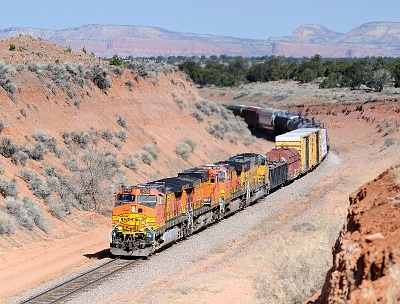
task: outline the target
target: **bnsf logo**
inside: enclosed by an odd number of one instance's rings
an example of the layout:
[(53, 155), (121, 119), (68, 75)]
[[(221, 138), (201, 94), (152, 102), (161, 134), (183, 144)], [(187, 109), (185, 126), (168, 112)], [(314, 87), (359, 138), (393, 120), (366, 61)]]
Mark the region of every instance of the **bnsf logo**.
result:
[(140, 192), (142, 194), (150, 194), (150, 189), (141, 189)]

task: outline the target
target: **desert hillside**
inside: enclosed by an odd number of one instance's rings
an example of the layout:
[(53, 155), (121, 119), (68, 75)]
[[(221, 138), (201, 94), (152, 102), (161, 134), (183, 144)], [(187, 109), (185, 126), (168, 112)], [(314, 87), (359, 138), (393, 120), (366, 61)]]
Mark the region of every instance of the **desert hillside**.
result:
[[(0, 41), (0, 112), (1, 131), (0, 138), (1, 181), (0, 214), (0, 249), (2, 274), (7, 266), (16, 268), (13, 256), (18, 255), (23, 262), (32, 258), (33, 246), (63, 239), (101, 227), (92, 242), (108, 239), (109, 213), (113, 205), (113, 192), (121, 186), (141, 183), (175, 175), (180, 171), (203, 163), (225, 159), (234, 154), (251, 150), (261, 151), (265, 148), (257, 143), (244, 122), (236, 119), (222, 107), (213, 106), (211, 102), (202, 99), (191, 82), (174, 67), (144, 62), (125, 68), (113, 66), (82, 53), (27, 36), (21, 36)], [(223, 117), (232, 123), (217, 134), (216, 129), (222, 122)], [(9, 291), (2, 287), (0, 298)], [(17, 285), (24, 289), (24, 283)]]
[[(5, 282), (0, 290), (0, 301), (10, 303), (17, 303), (111, 259), (108, 253), (109, 214), (114, 190), (124, 184), (135, 184), (173, 175), (182, 170), (202, 163), (224, 159), (239, 152), (266, 152), (275, 146), (263, 138), (254, 138), (244, 126), (220, 107), (219, 103), (233, 103), (288, 109), (322, 122), (327, 127), (331, 150), (323, 164), (309, 174), (268, 196), (257, 204), (157, 254), (130, 270), (114, 276), (96, 288), (75, 296), (71, 303), (185, 303), (189, 302), (270, 303), (299, 303), (314, 295), (315, 299), (328, 294), (323, 282), (333, 282), (326, 275), (332, 267), (332, 248), (341, 232), (348, 214), (349, 194), (399, 162), (397, 150), (400, 144), (400, 105), (398, 88), (387, 88), (379, 93), (362, 90), (330, 89), (321, 91), (316, 83), (277, 82), (249, 84), (236, 88), (198, 88), (174, 67), (142, 62), (122, 68), (110, 65), (83, 53), (25, 36), (0, 41), (0, 101), (0, 151), (1, 167), (0, 226), (0, 281)], [(373, 195), (393, 198), (386, 207), (396, 208), (394, 180), (384, 181), (390, 190), (376, 190)], [(356, 214), (358, 203), (352, 200), (351, 213)], [(363, 244), (382, 244), (385, 238), (369, 243), (361, 238)], [(385, 230), (367, 232), (386, 237)], [(368, 284), (368, 289), (379, 290), (379, 286)], [(371, 202), (366, 200), (365, 211)]]

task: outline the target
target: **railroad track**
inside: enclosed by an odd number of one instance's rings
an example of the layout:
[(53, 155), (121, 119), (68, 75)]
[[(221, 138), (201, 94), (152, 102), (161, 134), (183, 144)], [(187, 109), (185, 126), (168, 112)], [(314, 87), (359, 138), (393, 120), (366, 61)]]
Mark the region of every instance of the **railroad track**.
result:
[(56, 286), (27, 300), (21, 302), (21, 304), (26, 303), (32, 304), (39, 303), (37, 304), (50, 303), (61, 303), (65, 301), (73, 295), (86, 289), (92, 287), (106, 278), (127, 268), (135, 263), (141, 262), (138, 260), (126, 260), (117, 258), (106, 263), (96, 268), (82, 274), (74, 278)]

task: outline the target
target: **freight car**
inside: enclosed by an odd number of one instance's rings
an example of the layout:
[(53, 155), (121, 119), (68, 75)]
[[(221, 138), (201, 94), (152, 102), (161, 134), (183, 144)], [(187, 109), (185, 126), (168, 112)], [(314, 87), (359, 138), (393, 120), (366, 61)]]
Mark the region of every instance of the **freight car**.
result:
[(282, 110), (270, 108), (264, 108), (240, 105), (225, 104), (224, 106), (228, 109), (232, 111), (234, 115), (242, 117), (248, 125), (250, 129), (256, 130), (258, 129), (275, 134), (281, 134), (302, 128), (309, 128), (324, 127), (323, 123), (317, 122), (313, 119), (310, 120), (302, 117), (301, 113), (290, 112), (289, 110)]
[(112, 228), (110, 232), (110, 253), (117, 256), (147, 256), (212, 224), (250, 205), (268, 194), (272, 190), (276, 189), (292, 181), (321, 163), (328, 151), (326, 129), (317, 128), (296, 130), (276, 137), (276, 148), (264, 154), (247, 153), (234, 156), (226, 160), (200, 166), (183, 171), (176, 176), (125, 188), (117, 192), (115, 196), (115, 206), (112, 213)]

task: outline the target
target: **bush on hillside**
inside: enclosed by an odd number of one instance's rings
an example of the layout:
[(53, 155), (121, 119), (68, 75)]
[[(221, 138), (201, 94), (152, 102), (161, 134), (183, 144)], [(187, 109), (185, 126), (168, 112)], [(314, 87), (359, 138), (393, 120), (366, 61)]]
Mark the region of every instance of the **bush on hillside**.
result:
[(13, 154), (11, 158), (12, 163), (16, 165), (21, 164), (23, 166), (25, 166), (29, 158), (29, 156), (25, 151), (21, 150), (19, 150), (19, 151)]
[(102, 138), (108, 142), (110, 142), (110, 144), (113, 138), (113, 133), (107, 128), (106, 128), (102, 130), (100, 134), (101, 138)]
[(176, 148), (176, 154), (180, 157), (185, 160), (187, 160), (193, 151), (194, 151), (196, 144), (193, 140), (188, 138), (184, 138), (177, 143)]
[(14, 232), (16, 228), (16, 224), (14, 218), (7, 213), (0, 210), (0, 234), (10, 234)]
[(141, 160), (136, 157), (132, 154), (124, 154), (123, 161), (123, 165), (135, 172), (138, 170), (141, 164)]
[(72, 131), (71, 134), (72, 141), (76, 143), (80, 148), (85, 149), (91, 141), (91, 135), (86, 132), (82, 130), (78, 131)]
[(51, 231), (50, 230), (49, 224), (45, 216), (44, 217), (44, 212), (42, 208), (38, 205), (36, 201), (28, 197), (24, 197), (22, 200), (25, 208), (26, 208), (28, 214), (33, 220), (36, 226), (47, 234)]
[(19, 191), (17, 188), (16, 184), (12, 181), (4, 177), (0, 176), (0, 193), (4, 198), (9, 197), (17, 197), (19, 193)]
[(19, 150), (19, 147), (7, 136), (0, 136), (0, 154), (5, 157), (8, 158), (10, 157)]
[(99, 212), (102, 210), (113, 201), (113, 192), (111, 191), (110, 182), (114, 177), (118, 171), (120, 165), (114, 152), (110, 151), (104, 151), (88, 148), (81, 156), (81, 161), (82, 165), (76, 174), (79, 185), (82, 192), (81, 200), (81, 204), (84, 209)]
[(63, 202), (60, 198), (47, 198), (45, 201), (46, 205), (48, 205), (50, 214), (54, 217), (60, 220), (64, 220), (67, 215), (71, 214), (71, 206), (67, 203)]
[(114, 133), (114, 136), (118, 138), (121, 142), (126, 142), (126, 140), (128, 137), (126, 131), (122, 129), (118, 130), (120, 131)]
[(27, 148), (24, 152), (28, 154), (31, 159), (39, 161), (43, 160), (45, 155), (47, 154), (47, 150), (45, 145), (41, 142), (37, 141), (34, 145)]
[(24, 206), (23, 202), (13, 197), (7, 197), (6, 200), (6, 207), (9, 213), (13, 215), (16, 219), (18, 224), (19, 224), (23, 227), (29, 230), (33, 230), (35, 224), (30, 214), (28, 214), (28, 210)]
[(151, 154), (151, 156), (155, 159), (157, 159), (159, 155), (159, 153), (157, 149), (151, 144), (147, 144), (143, 146), (143, 150), (144, 150)]
[(51, 190), (48, 186), (46, 182), (40, 178), (38, 174), (34, 171), (30, 169), (23, 169), (25, 170), (20, 170), (19, 173), (20, 177), (26, 182), (29, 188), (35, 196), (41, 199), (45, 199), (51, 195)]
[(103, 66), (99, 65), (95, 65), (91, 70), (91, 79), (95, 85), (99, 88), (104, 92), (111, 88), (112, 84), (111, 80), (108, 76), (108, 72)]
[(123, 117), (119, 116), (117, 120), (118, 125), (119, 125), (124, 128), (128, 128), (127, 127), (126, 119)]

